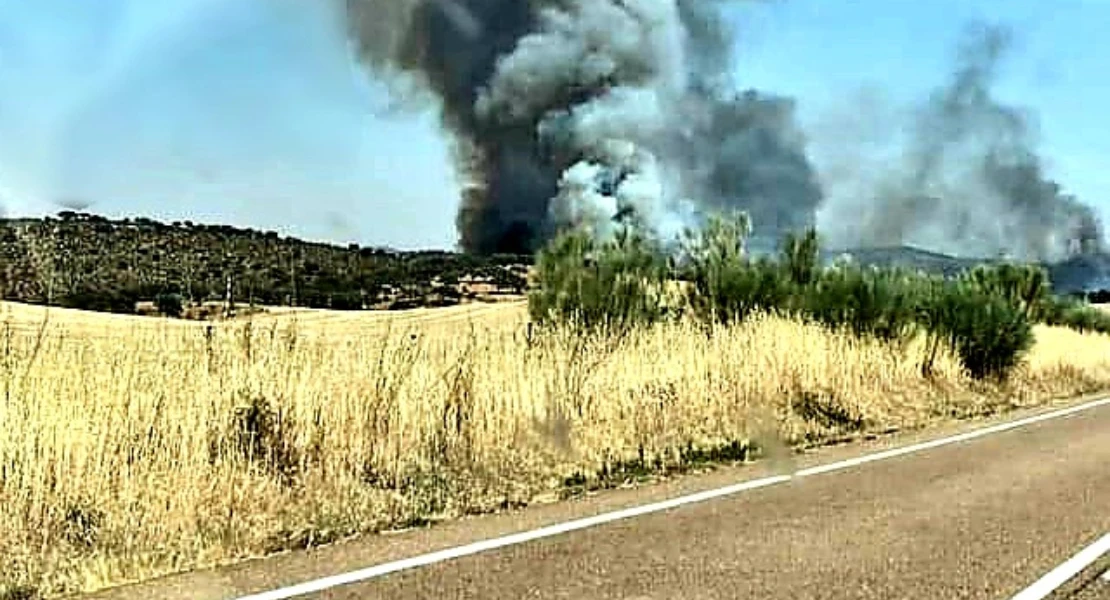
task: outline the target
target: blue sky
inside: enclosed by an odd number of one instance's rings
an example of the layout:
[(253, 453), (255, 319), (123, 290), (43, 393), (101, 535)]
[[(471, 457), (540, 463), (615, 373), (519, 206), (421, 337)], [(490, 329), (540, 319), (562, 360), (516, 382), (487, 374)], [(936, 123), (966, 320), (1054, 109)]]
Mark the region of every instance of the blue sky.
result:
[[(307, 238), (399, 247), (451, 247), (454, 242), (455, 180), (433, 114), (386, 115), (383, 91), (351, 60), (332, 0), (0, 0), (0, 155), (0, 202), (10, 214), (42, 214), (59, 210), (54, 199), (93, 202), (89, 210), (110, 216), (143, 215), (166, 220), (186, 219), (258, 227)], [(1110, 22), (1110, 2), (1073, 0), (928, 0), (782, 0), (732, 14), (741, 33), (736, 74), (739, 84), (795, 95), (804, 122), (817, 124), (829, 113), (856, 110), (852, 100), (860, 89), (878, 90), (893, 102), (912, 101), (945, 79), (960, 29), (970, 18), (1001, 21), (1017, 28), (1019, 45), (1006, 64), (998, 95), (1037, 112), (1050, 173), (1110, 218), (1110, 92), (1103, 28)]]

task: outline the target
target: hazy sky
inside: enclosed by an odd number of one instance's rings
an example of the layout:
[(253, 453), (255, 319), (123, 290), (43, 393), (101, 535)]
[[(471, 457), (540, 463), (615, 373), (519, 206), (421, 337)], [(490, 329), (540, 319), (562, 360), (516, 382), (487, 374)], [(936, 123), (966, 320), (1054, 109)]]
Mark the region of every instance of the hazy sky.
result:
[[(454, 246), (455, 182), (433, 114), (389, 116), (383, 91), (352, 59), (332, 0), (0, 0), (0, 195), (0, 203), (9, 214), (44, 214), (61, 210), (55, 200), (89, 202), (91, 211), (111, 216), (142, 215), (169, 221), (189, 219), (271, 229), (305, 238), (409, 248)], [(953, 46), (967, 19), (991, 19), (1015, 26), (1019, 44), (1004, 70), (998, 96), (1037, 112), (1050, 173), (1110, 218), (1110, 85), (1104, 27), (1110, 20), (1110, 1), (1094, 0), (858, 0), (792, 0), (732, 13), (739, 31), (737, 80), (739, 84), (797, 96), (803, 122), (814, 124), (815, 136), (829, 114), (852, 113), (860, 89), (878, 90), (892, 102), (912, 100), (943, 81), (952, 64)]]

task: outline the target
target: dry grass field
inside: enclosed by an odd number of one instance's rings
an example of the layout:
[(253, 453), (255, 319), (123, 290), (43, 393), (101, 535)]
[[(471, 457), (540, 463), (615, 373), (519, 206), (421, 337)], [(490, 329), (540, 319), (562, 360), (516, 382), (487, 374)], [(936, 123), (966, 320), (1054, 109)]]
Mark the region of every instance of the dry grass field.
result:
[(708, 336), (692, 327), (673, 323), (637, 333), (620, 343), (558, 335), (528, 336), (524, 305), (514, 303), (392, 313), (278, 312), (214, 325), (3, 304), (0, 309), (0, 595), (31, 585), (49, 597), (450, 516), (518, 505), (558, 495), (570, 481), (590, 485), (605, 471), (639, 472), (689, 466), (709, 456), (743, 458), (761, 443), (807, 444), (858, 432), (911, 427), (1110, 387), (1110, 337), (1039, 327), (1035, 349), (1011, 382), (1003, 387), (974, 384), (961, 376), (952, 357), (942, 356), (934, 380), (923, 379), (919, 371), (920, 344), (897, 350), (794, 322), (764, 317)]

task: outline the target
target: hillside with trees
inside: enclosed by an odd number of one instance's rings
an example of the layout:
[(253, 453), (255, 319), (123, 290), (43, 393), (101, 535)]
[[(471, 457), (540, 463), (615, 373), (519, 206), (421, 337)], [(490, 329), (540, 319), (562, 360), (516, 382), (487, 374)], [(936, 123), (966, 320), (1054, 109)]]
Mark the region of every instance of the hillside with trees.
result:
[(529, 257), (509, 256), (480, 257), (440, 251), (404, 252), (354, 245), (343, 246), (305, 241), (272, 232), (184, 221), (168, 224), (144, 218), (112, 220), (92, 214), (64, 211), (52, 218), (0, 220), (0, 291), (4, 300), (124, 313), (134, 312), (138, 302), (156, 302), (162, 307), (227, 301), (229, 294), (233, 303), (339, 309), (398, 308), (452, 304), (480, 297), (482, 290), (488, 295), (523, 293)]

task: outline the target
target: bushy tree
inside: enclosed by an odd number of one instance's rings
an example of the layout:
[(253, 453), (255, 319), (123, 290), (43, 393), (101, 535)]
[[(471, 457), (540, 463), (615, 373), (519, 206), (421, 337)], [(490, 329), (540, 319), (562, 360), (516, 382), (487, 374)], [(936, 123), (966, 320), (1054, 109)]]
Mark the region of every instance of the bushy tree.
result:
[(535, 274), (535, 287), (528, 297), (530, 316), (538, 323), (565, 323), (589, 330), (604, 329), (613, 332), (625, 332), (634, 325), (654, 323), (664, 315), (661, 294), (667, 273), (665, 257), (656, 243), (630, 228), (621, 228), (611, 240), (598, 242), (585, 230), (572, 230), (556, 236), (537, 256)]
[(970, 271), (964, 278), (985, 292), (1002, 298), (1019, 308), (1029, 319), (1039, 319), (1050, 296), (1050, 284), (1047, 272), (1041, 267), (1033, 265), (1022, 265), (1005, 263), (997, 265), (982, 265)]
[(1104, 289), (1101, 289), (1084, 294), (1087, 301), (1093, 304), (1103, 304), (1110, 303), (1110, 290)]
[(919, 288), (916, 275), (898, 270), (866, 268), (848, 264), (836, 266), (821, 273), (803, 300), (804, 311), (808, 317), (831, 328), (844, 328), (858, 337), (869, 337), (888, 342), (905, 342), (915, 333)]
[(715, 322), (724, 324), (741, 321), (757, 311), (786, 311), (795, 295), (790, 278), (785, 276), (780, 265), (769, 259), (752, 260), (747, 254), (745, 243), (750, 231), (750, 222), (745, 214), (739, 213), (728, 217), (712, 217), (700, 232), (688, 232), (683, 249), (684, 275), (691, 283), (686, 295), (687, 305), (695, 317), (703, 323)]
[(176, 293), (160, 293), (155, 298), (155, 305), (158, 311), (165, 316), (175, 318), (180, 318), (184, 310), (184, 302), (181, 295)]
[(809, 228), (800, 236), (792, 233), (786, 234), (780, 250), (781, 260), (787, 276), (793, 285), (804, 288), (814, 283), (820, 271), (820, 251), (817, 233), (815, 228)]
[(1094, 314), (1056, 305), (1048, 293), (1048, 281), (1042, 269), (1013, 265), (978, 268), (954, 280), (897, 269), (862, 268), (847, 262), (822, 269), (816, 231), (786, 238), (776, 258), (752, 259), (745, 246), (751, 226), (745, 213), (710, 218), (701, 230), (687, 232), (680, 254), (669, 267), (660, 246), (627, 225), (612, 239), (601, 243), (582, 230), (559, 234), (536, 258), (535, 289), (529, 294), (529, 311), (537, 323), (570, 323), (580, 328), (623, 332), (635, 325), (652, 323), (664, 317), (662, 292), (669, 277), (686, 280), (685, 307), (703, 324), (727, 324), (739, 322), (759, 311), (799, 314), (826, 326), (889, 343), (906, 343), (922, 330), (926, 331), (927, 353), (922, 369), (927, 375), (941, 346), (951, 349), (971, 377), (1004, 379), (1033, 344), (1032, 321), (1039, 316), (1054, 321), (1068, 321), (1078, 328), (1110, 330), (1110, 317), (1099, 322)]
[(1040, 315), (1042, 321), (1049, 325), (1067, 327), (1082, 333), (1091, 332), (1110, 334), (1110, 313), (1076, 299), (1051, 297), (1043, 305)]
[[(1006, 378), (1034, 342), (1031, 322), (1024, 309), (1005, 296), (982, 287), (966, 279), (935, 284), (919, 307), (919, 318), (928, 331), (932, 356), (939, 344), (945, 344), (954, 352), (969, 375), (976, 379), (991, 379), (1000, 380)], [(924, 367), (927, 373), (931, 367), (931, 356)]]

